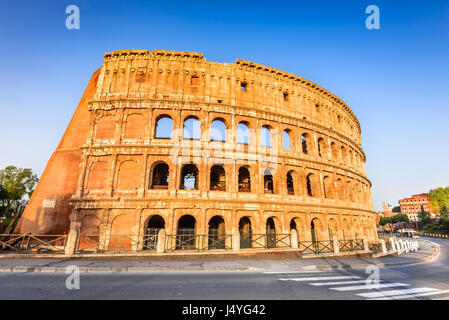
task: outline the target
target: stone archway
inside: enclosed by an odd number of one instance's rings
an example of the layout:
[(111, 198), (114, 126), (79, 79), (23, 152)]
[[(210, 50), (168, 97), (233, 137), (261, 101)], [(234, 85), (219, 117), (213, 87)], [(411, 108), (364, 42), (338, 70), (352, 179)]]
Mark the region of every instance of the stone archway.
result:
[(146, 221), (145, 225), (143, 243), (143, 250), (156, 250), (157, 243), (159, 231), (162, 229), (165, 229), (165, 220), (159, 215), (154, 215), (150, 217)]
[(252, 246), (252, 229), (251, 220), (247, 217), (242, 217), (239, 222), (240, 243), (240, 248), (242, 249), (247, 248), (251, 248)]
[(214, 216), (209, 220), (208, 241), (208, 249), (225, 249), (226, 245), (225, 240), (226, 240), (225, 227), (225, 223), (224, 219), (220, 216)]

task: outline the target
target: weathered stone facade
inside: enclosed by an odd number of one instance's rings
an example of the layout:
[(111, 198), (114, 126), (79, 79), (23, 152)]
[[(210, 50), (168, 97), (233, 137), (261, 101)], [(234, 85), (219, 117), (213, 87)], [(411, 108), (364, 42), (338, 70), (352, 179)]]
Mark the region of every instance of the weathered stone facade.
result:
[[(228, 63), (207, 62), (200, 53), (168, 51), (123, 50), (105, 54), (103, 66), (95, 73), (58, 148), (52, 157), (20, 222), (19, 233), (67, 233), (71, 227), (82, 235), (97, 236), (105, 248), (114, 236), (131, 236), (138, 239), (144, 236), (148, 228), (163, 229), (167, 235), (176, 235), (180, 229), (194, 229), (195, 234), (209, 234), (212, 228), (223, 234), (243, 233), (250, 229), (253, 234), (264, 234), (273, 229), (279, 234), (288, 234), (296, 228), (298, 240), (363, 238), (371, 241), (377, 239), (375, 218), (370, 191), (371, 184), (365, 173), (365, 155), (361, 147), (361, 129), (357, 118), (344, 102), (330, 92), (307, 80), (291, 74), (244, 60)], [(54, 207), (43, 207), (44, 199), (55, 199)]]

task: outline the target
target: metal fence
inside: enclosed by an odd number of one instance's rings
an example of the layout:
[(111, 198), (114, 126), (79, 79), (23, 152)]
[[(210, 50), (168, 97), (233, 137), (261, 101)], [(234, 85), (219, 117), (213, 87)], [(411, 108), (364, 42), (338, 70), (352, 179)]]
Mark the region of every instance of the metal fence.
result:
[(339, 246), (340, 252), (355, 251), (360, 250), (364, 250), (364, 244), (363, 239), (355, 239), (353, 240), (339, 240)]
[(298, 242), (298, 247), (302, 252), (303, 255), (314, 254), (329, 253), (333, 253), (334, 251), (334, 241), (332, 240), (324, 240), (320, 241), (304, 241)]
[(232, 249), (232, 235), (228, 234), (203, 234), (197, 235), (193, 233), (184, 233), (173, 235), (166, 235), (165, 251), (169, 252), (177, 250), (195, 250), (199, 251), (214, 250), (227, 250)]
[(368, 245), (369, 250), (373, 252), (374, 254), (378, 254), (383, 252), (383, 251), (381, 243), (372, 243)]
[(19, 253), (64, 253), (65, 248), (67, 240), (67, 235), (36, 235), (28, 234), (24, 235), (4, 234), (0, 234), (0, 251), (12, 252)]

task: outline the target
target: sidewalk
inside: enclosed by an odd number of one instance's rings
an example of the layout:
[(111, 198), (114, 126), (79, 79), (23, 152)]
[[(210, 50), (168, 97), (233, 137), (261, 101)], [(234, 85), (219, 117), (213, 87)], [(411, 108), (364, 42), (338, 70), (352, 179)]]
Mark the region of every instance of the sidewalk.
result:
[(429, 241), (420, 241), (420, 251), (400, 256), (386, 256), (381, 258), (345, 257), (326, 257), (302, 259), (298, 258), (278, 259), (232, 259), (202, 260), (200, 256), (189, 259), (178, 260), (156, 261), (150, 257), (87, 258), (69, 257), (61, 256), (57, 258), (11, 258), (3, 256), (0, 260), (0, 272), (65, 272), (68, 265), (76, 265), (81, 272), (185, 272), (208, 271), (270, 271), (274, 272), (285, 271), (312, 270), (322, 270), (346, 268), (365, 268), (370, 265), (376, 265), (380, 267), (406, 265), (427, 262), (437, 257), (439, 253), (439, 246)]

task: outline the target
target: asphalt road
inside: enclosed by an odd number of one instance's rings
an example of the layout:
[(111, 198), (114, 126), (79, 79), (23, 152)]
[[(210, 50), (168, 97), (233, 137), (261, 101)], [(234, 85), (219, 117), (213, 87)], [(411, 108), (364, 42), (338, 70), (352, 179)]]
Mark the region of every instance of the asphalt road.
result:
[(374, 298), (389, 299), (449, 299), (449, 240), (431, 239), (441, 245), (441, 255), (431, 262), (407, 266), (379, 268), (380, 287), (366, 287), (366, 279), (376, 274), (376, 270), (368, 272), (363, 269), (346, 269), (327, 271), (287, 271), (283, 273), (251, 272), (206, 272), (126, 273), (80, 273), (79, 289), (67, 289), (66, 282), (68, 275), (63, 273), (0, 273), (0, 299), (141, 299), (161, 299), (172, 300), (176, 299), (213, 300), (217, 299), (234, 300), (256, 300), (260, 299), (273, 300), (278, 299), (287, 300), (310, 299), (370, 299)]

